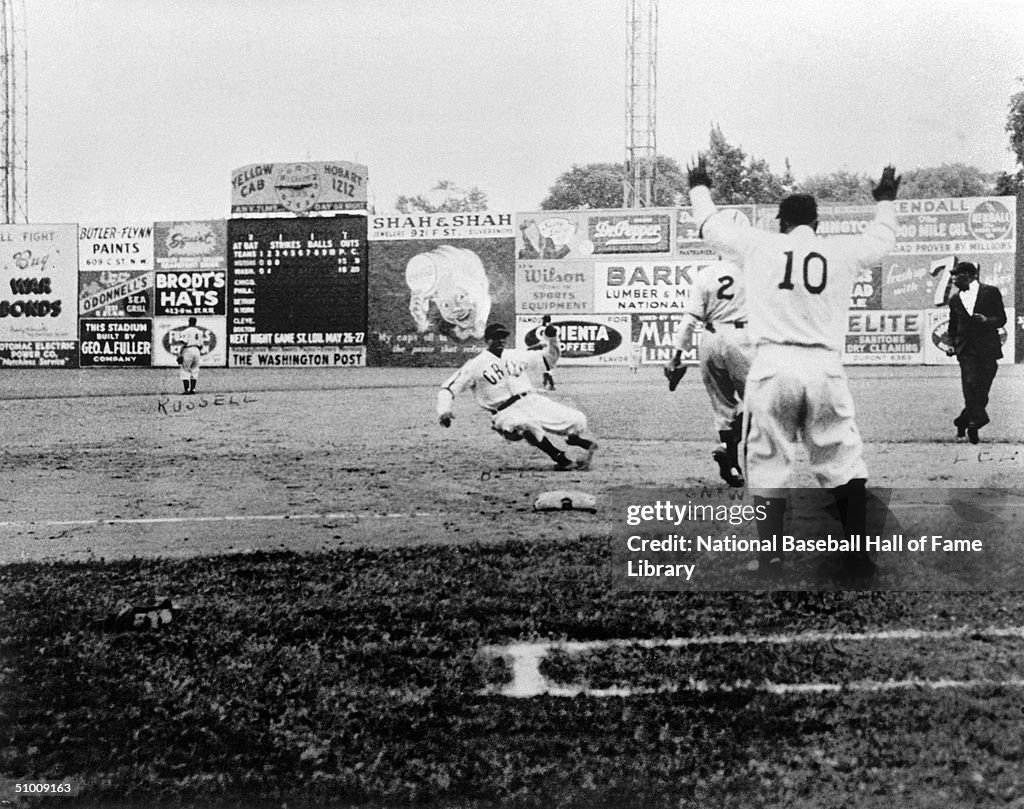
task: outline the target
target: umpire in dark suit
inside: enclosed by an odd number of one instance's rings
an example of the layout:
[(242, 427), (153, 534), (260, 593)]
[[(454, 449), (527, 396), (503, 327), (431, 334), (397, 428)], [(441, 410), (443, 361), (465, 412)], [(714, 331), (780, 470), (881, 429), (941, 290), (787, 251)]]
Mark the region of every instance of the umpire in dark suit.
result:
[(947, 352), (949, 356), (956, 356), (960, 366), (964, 408), (954, 420), (958, 440), (966, 436), (973, 445), (979, 442), (978, 430), (990, 422), (986, 409), (991, 386), (997, 371), (997, 360), (1003, 357), (999, 329), (1005, 325), (1007, 320), (999, 288), (978, 282), (979, 268), (971, 262), (959, 262), (953, 269), (953, 281), (958, 290), (949, 300), (950, 318), (948, 334), (951, 347)]

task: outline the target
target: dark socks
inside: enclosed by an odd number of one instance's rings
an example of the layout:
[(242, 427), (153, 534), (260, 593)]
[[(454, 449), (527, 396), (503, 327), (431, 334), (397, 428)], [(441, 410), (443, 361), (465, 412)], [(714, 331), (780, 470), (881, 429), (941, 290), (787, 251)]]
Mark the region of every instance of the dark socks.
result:
[(546, 436), (539, 441), (529, 433), (526, 433), (524, 437), (528, 444), (541, 450), (557, 463), (562, 463), (567, 461), (567, 457), (563, 451), (551, 443), (550, 439)]
[(593, 446), (595, 442), (576, 435), (571, 435), (566, 437), (566, 443), (573, 446), (577, 446), (585, 450), (589, 450)]

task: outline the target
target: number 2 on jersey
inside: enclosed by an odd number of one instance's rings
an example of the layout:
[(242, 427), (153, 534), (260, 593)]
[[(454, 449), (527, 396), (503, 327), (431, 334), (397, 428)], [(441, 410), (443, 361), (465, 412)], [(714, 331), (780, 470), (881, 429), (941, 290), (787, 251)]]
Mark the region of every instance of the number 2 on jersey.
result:
[[(811, 294), (819, 294), (825, 289), (827, 280), (827, 262), (824, 256), (816, 252), (809, 252), (803, 259), (803, 285)], [(787, 259), (784, 278), (778, 285), (779, 289), (791, 290), (795, 288), (792, 281), (793, 265), (793, 251), (784, 251)], [(810, 279), (812, 259), (816, 259), (815, 265), (820, 272), (820, 283), (812, 285)]]

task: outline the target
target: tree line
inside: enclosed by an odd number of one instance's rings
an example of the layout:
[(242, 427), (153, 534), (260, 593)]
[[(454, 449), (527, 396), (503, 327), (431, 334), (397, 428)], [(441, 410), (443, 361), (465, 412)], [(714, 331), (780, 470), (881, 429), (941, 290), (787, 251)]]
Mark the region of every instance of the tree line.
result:
[[(787, 158), (782, 175), (774, 174), (765, 160), (748, 154), (739, 146), (729, 143), (718, 124), (711, 128), (708, 147), (696, 156), (705, 158), (716, 182), (712, 194), (717, 204), (773, 204), (789, 193), (810, 193), (823, 203), (871, 204), (872, 179), (869, 175), (841, 170), (796, 180)], [(1005, 128), (1010, 137), (1009, 150), (1016, 155), (1017, 171), (985, 173), (972, 166), (957, 162), (903, 171), (899, 195), (904, 199), (1016, 195), (1024, 189), (1024, 89), (1011, 96)], [(605, 209), (622, 207), (627, 170), (624, 163), (609, 162), (575, 165), (558, 176), (539, 206), (540, 210)], [(426, 194), (397, 197), (395, 208), (401, 212), (454, 212), (487, 210), (487, 194), (476, 186), (465, 190), (444, 179)], [(673, 158), (658, 154), (654, 160), (653, 207), (671, 207), (689, 204), (686, 170)]]

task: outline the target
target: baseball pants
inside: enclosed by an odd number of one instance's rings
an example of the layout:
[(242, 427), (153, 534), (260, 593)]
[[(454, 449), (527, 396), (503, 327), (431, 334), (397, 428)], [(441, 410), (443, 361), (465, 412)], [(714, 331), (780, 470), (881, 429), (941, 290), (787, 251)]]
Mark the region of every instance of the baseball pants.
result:
[(765, 496), (780, 495), (779, 490), (790, 489), (797, 441), (802, 441), (808, 453), (811, 467), (820, 487), (835, 488), (855, 479), (867, 479), (867, 469), (863, 459), (863, 443), (855, 419), (854, 405), (840, 355), (825, 348), (768, 344), (758, 346), (747, 379), (745, 402), (746, 463), (747, 483), (753, 493)]
[(587, 417), (581, 412), (537, 393), (532, 392), (492, 416), (492, 428), (507, 438), (511, 436), (513, 441), (528, 432), (540, 441), (547, 433), (564, 436), (581, 434), (587, 430)]
[(753, 351), (745, 330), (736, 328), (731, 324), (716, 324), (714, 332), (704, 330), (699, 347), (702, 378), (711, 403), (717, 431), (725, 432), (730, 430), (733, 421), (744, 398), (746, 379), (750, 368)]
[(197, 379), (200, 362), (200, 352), (199, 348), (193, 347), (184, 347), (181, 352), (182, 362), (179, 368), (179, 375), (181, 380)]

